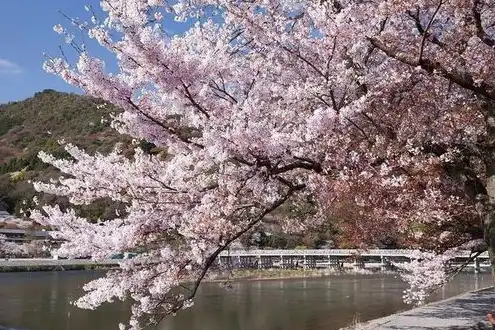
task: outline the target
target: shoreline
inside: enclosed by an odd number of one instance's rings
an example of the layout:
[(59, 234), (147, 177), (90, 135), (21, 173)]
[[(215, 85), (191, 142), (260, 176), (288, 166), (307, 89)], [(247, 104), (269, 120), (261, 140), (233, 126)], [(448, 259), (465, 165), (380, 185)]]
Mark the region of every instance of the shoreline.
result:
[[(330, 268), (320, 269), (283, 269), (277, 268), (255, 269), (238, 269), (232, 270), (230, 274), (226, 275), (224, 273), (216, 272), (212, 273), (204, 279), (204, 282), (214, 283), (218, 283), (234, 281), (257, 281), (310, 278), (319, 278), (331, 276), (350, 275), (373, 275), (377, 274), (386, 275), (395, 275), (399, 273), (394, 270), (384, 270), (376, 268), (371, 269), (353, 268), (348, 268), (341, 269)], [(89, 264), (65, 265), (33, 265), (11, 266), (0, 266), (0, 273), (25, 272), (43, 272), (66, 271), (107, 271), (116, 267), (112, 265), (98, 264)]]
[[(388, 270), (351, 268), (339, 269), (332, 268), (318, 269), (290, 269), (268, 268), (266, 269), (235, 269), (228, 275), (218, 272), (213, 273), (203, 281), (208, 282), (243, 281), (271, 280), (309, 278), (314, 278), (325, 277), (335, 275), (352, 275), (391, 274), (396, 274), (396, 271)], [(87, 264), (63, 265), (24, 265), (0, 266), (0, 273), (25, 272), (42, 272), (65, 271), (105, 271), (116, 267), (109, 265), (95, 264), (89, 263)]]
[(91, 271), (108, 270), (113, 268), (112, 266), (108, 266), (95, 264), (89, 264), (85, 265), (48, 265), (38, 266), (34, 265), (26, 266), (0, 266), (0, 273), (33, 272), (42, 272), (65, 271)]
[(354, 270), (352, 269), (340, 270), (330, 269), (318, 270), (310, 269), (306, 270), (296, 269), (257, 269), (253, 270), (245, 269), (240, 270), (235, 270), (231, 276), (219, 275), (212, 275), (211, 277), (204, 280), (205, 283), (219, 283), (244, 281), (260, 281), (300, 279), (313, 279), (324, 278), (332, 276), (355, 275), (374, 275), (378, 274), (385, 275), (395, 275), (399, 273), (392, 271), (374, 271), (358, 269)]
[(350, 325), (338, 330), (366, 330), (381, 329), (385, 330), (400, 329), (408, 330), (421, 329), (492, 329), (485, 314), (493, 310), (494, 286), (489, 286), (440, 300), (431, 302), (424, 305), (407, 310), (398, 312), (379, 318)]

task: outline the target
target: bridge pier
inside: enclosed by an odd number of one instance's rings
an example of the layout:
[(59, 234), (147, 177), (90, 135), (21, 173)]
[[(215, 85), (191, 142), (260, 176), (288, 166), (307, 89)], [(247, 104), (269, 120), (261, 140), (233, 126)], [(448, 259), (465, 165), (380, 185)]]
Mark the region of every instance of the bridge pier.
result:
[(365, 268), (365, 264), (363, 259), (360, 258), (362, 257), (356, 256), (355, 255), (354, 262), (354, 268), (363, 269)]

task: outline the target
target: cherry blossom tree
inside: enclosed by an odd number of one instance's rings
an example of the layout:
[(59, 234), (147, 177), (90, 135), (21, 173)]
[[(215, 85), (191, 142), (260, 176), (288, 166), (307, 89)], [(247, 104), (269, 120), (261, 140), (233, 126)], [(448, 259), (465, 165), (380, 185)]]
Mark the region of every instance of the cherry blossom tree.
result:
[(5, 255), (7, 251), (6, 250), (6, 237), (4, 235), (0, 235), (0, 254)]
[[(57, 183), (35, 183), (37, 190), (67, 196), (73, 204), (87, 204), (106, 197), (127, 206), (117, 218), (94, 224), (68, 210), (49, 205), (31, 215), (37, 222), (58, 228), (57, 237), (66, 240), (57, 253), (71, 257), (89, 255), (98, 260), (123, 251), (138, 251), (139, 255), (85, 286), (87, 294), (76, 303), (83, 308), (95, 308), (105, 302), (129, 298), (134, 301), (129, 328), (136, 329), (190, 306), (197, 290), (219, 253), (243, 235), (261, 225), (267, 215), (274, 215), (286, 231), (309, 230), (324, 219), (343, 213), (342, 205), (350, 205), (357, 213), (340, 224), (351, 237), (368, 244), (392, 231), (414, 245), (442, 253), (456, 247), (477, 246), (477, 252), (488, 249), (495, 265), (495, 237), (493, 231), (495, 187), (494, 134), (495, 68), (495, 3), (491, 0), (354, 1), (350, 0), (284, 1), (179, 0), (170, 3), (160, 0), (102, 0), (101, 11), (88, 7), (90, 22), (71, 21), (73, 25), (116, 56), (119, 72), (106, 71), (104, 62), (76, 43), (70, 30), (58, 25), (54, 28), (79, 52), (74, 67), (64, 58), (49, 58), (44, 67), (87, 93), (120, 107), (124, 111), (114, 116), (112, 124), (119, 132), (150, 142), (167, 151), (167, 156), (151, 155), (137, 148), (131, 160), (116, 150), (107, 155), (90, 155), (70, 144), (66, 146), (71, 159), (58, 159), (43, 153), (39, 156), (65, 173)], [(186, 32), (170, 37), (162, 28), (170, 20), (183, 22)], [(443, 265), (444, 256), (436, 263), (427, 258), (428, 264)], [(193, 280), (190, 287), (180, 283)]]

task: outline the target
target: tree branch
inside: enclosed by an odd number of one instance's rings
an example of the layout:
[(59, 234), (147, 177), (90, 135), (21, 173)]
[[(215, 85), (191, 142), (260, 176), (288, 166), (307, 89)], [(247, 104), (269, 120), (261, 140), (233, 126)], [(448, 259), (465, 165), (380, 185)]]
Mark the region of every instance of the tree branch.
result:
[[(419, 8), (417, 8), (416, 13), (409, 11), (408, 14), (414, 21), (416, 28), (420, 34), (420, 35), (424, 36), (425, 34), (425, 29), (421, 23), (419, 13)], [(442, 48), (445, 46), (437, 37), (433, 36), (432, 35), (431, 41), (435, 44)], [(429, 37), (428, 34), (427, 37)]]
[(484, 82), (475, 85), (474, 80), (470, 74), (454, 71), (450, 71), (443, 67), (439, 62), (435, 62), (428, 59), (422, 59), (419, 62), (410, 58), (405, 54), (398, 52), (387, 46), (377, 38), (367, 38), (372, 44), (383, 52), (388, 56), (412, 67), (420, 67), (427, 72), (433, 74), (441, 76), (458, 85), (490, 100), (495, 101), (495, 89)]
[[(443, 3), (443, 0), (440, 0), (439, 4), (438, 5), (428, 23), (426, 28), (425, 29), (422, 40), (420, 48), (420, 50), (418, 58), (418, 62), (421, 62), (424, 50), (426, 38), (428, 37), (428, 31), (432, 24), (439, 10)], [(419, 18), (419, 13), (418, 15), (418, 20)]]
[(282, 48), (291, 54), (292, 54), (301, 60), (309, 66), (326, 80), (328, 80), (328, 76), (324, 73), (311, 62), (305, 58), (299, 52), (296, 52), (285, 46), (282, 47)]
[(138, 105), (133, 102), (131, 98), (127, 98), (127, 102), (130, 104), (133, 109), (155, 124), (161, 127), (167, 131), (170, 134), (174, 136), (181, 141), (185, 143), (193, 145), (201, 149), (204, 149), (204, 146), (198, 143), (192, 141), (188, 138), (184, 136), (174, 129), (175, 128), (170, 127), (151, 116), (142, 110)]
[(270, 174), (274, 175), (281, 174), (294, 169), (302, 169), (311, 170), (317, 173), (321, 173), (323, 170), (321, 164), (311, 161), (302, 160), (298, 160), (298, 161), (279, 167), (273, 168), (270, 172)]
[(206, 110), (195, 100), (189, 90), (189, 86), (182, 82), (182, 86), (184, 87), (185, 95), (186, 97), (196, 109), (206, 116), (207, 119), (210, 119), (210, 116)]
[[(223, 251), (234, 241), (253, 228), (257, 224), (267, 215), (272, 212), (284, 203), (295, 193), (305, 188), (305, 185), (292, 185), (288, 190), (286, 194), (273, 203), (247, 224), (246, 227), (236, 233), (223, 244), (219, 247), (207, 258), (206, 262), (201, 271), (187, 297), (178, 301), (168, 310), (161, 315), (161, 317), (153, 324), (159, 324), (164, 318), (166, 316), (177, 312), (183, 308), (185, 302), (193, 298), (196, 294), (200, 284), (215, 261), (219, 254)], [(167, 296), (162, 301), (162, 303), (166, 302)]]
[(476, 29), (477, 35), (484, 43), (490, 47), (495, 47), (495, 40), (490, 37), (483, 28), (482, 23), (481, 16), (481, 12), (480, 8), (481, 2), (480, 0), (473, 0), (472, 15), (473, 13), (474, 22)]

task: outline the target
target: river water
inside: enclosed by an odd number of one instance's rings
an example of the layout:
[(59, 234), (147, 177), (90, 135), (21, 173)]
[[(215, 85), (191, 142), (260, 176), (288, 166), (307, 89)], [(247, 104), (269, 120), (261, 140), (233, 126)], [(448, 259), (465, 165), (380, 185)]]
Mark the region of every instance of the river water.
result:
[[(393, 275), (376, 274), (372, 275), (342, 275), (313, 279), (294, 279), (233, 282), (231, 288), (224, 288), (215, 283), (206, 283), (201, 287), (194, 307), (166, 320), (155, 330), (331, 330), (346, 326), (356, 320), (364, 321), (388, 315), (409, 308), (400, 300), (405, 283)], [(94, 272), (69, 271), (65, 272), (0, 273), (0, 326), (29, 330), (107, 330), (118, 329), (117, 324), (128, 316), (128, 305), (120, 303), (106, 306), (95, 311), (81, 310), (70, 305), (70, 301), (76, 299), (81, 293), (81, 285), (99, 274)], [(433, 300), (442, 299), (465, 292), (491, 285), (491, 276), (487, 274), (473, 274), (463, 273), (434, 296)]]

